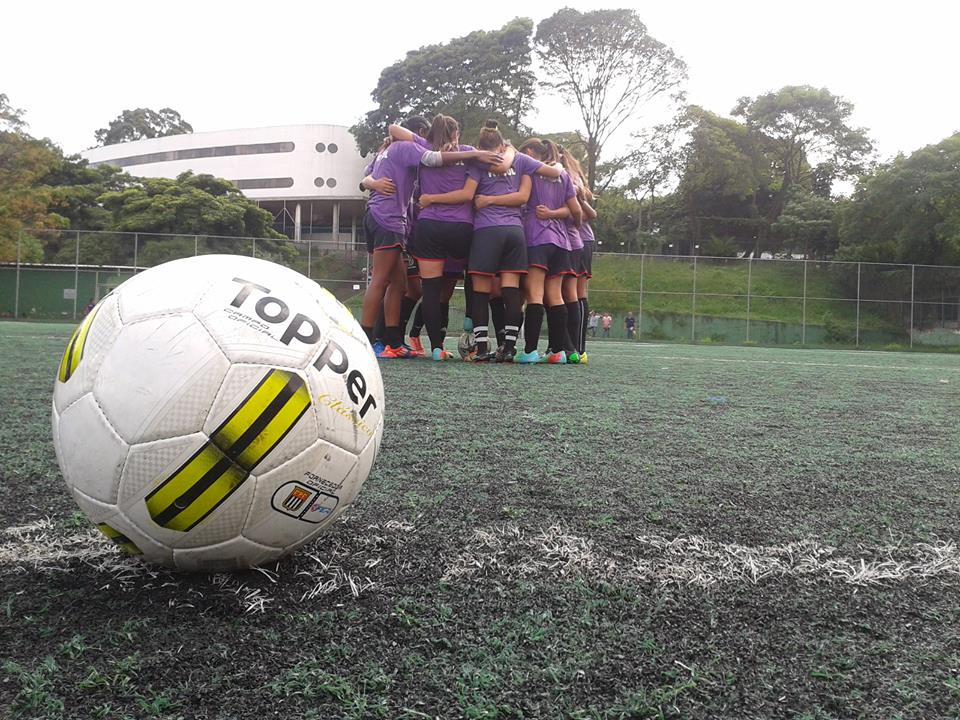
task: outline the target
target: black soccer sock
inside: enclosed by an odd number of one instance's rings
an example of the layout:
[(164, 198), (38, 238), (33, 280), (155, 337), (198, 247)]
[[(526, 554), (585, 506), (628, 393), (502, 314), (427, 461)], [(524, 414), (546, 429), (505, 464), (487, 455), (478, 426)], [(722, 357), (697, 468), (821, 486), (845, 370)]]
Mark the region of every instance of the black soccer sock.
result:
[(558, 352), (561, 350), (568, 351), (572, 351), (572, 345), (567, 328), (567, 310), (566, 305), (561, 304), (547, 308), (547, 312), (548, 330), (551, 338), (550, 343), (550, 349), (554, 352)]
[(432, 348), (442, 348), (443, 342), (441, 331), (441, 317), (440, 298), (443, 282), (443, 277), (422, 278), (422, 305), (424, 322), (430, 339)]
[(384, 312), (382, 308), (372, 331), (374, 339), (383, 341), (385, 339), (386, 331)]
[(489, 300), (490, 312), (490, 317), (494, 326), (498, 345), (503, 344), (505, 332), (505, 304), (502, 296), (498, 298), (492, 298)]
[(511, 351), (515, 348), (520, 326), (523, 319), (522, 304), (522, 297), (519, 288), (509, 287), (502, 289), (501, 293), (505, 311), (504, 320), (504, 336), (503, 345), (506, 350)]
[(473, 322), (473, 309), (474, 297), (472, 277), (469, 273), (465, 276), (464, 285), (465, 307), (465, 317), (470, 318)]
[(477, 348), (477, 354), (482, 354), (488, 352), (488, 345), (489, 293), (473, 292), (473, 312), (474, 332)]
[(406, 296), (402, 297), (399, 321), (399, 326), (401, 329), (401, 335), (403, 335), (406, 331), (409, 320), (416, 306), (418, 301), (410, 298)]
[(579, 337), (581, 325), (581, 307), (579, 301), (566, 303), (567, 315), (567, 327), (570, 343), (570, 347), (573, 351), (578, 352), (580, 346)]
[(529, 353), (536, 350), (539, 342), (539, 338), (544, 318), (544, 306), (539, 303), (535, 304), (527, 303), (524, 324), (525, 352)]
[(410, 337), (419, 337), (424, 326), (423, 314), (422, 311), (423, 306), (422, 301), (418, 306), (414, 314), (413, 321), (410, 330)]
[(395, 326), (388, 326), (385, 328), (384, 339), (384, 344), (389, 347), (398, 348), (403, 344), (403, 337), (401, 329), (399, 325)]
[(441, 317), (441, 344), (445, 339), (447, 334), (449, 322), (449, 311), (450, 307), (449, 303), (440, 303)]
[(587, 298), (580, 298), (582, 320), (579, 351), (583, 354), (585, 351), (587, 333), (587, 329), (589, 321), (589, 304)]
[(361, 326), (369, 341), (372, 346), (375, 341), (374, 329), (371, 327)]

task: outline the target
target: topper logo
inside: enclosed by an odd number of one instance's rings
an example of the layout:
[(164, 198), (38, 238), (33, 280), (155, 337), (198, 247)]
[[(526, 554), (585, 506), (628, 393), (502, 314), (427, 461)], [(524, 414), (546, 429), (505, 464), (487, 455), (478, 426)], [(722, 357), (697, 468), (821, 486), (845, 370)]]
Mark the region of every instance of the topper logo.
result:
[[(255, 302), (254, 310), (259, 318), (270, 324), (286, 324), (279, 340), (287, 346), (294, 340), (311, 346), (321, 339), (321, 331), (316, 322), (308, 316), (298, 312), (291, 319), (289, 305), (279, 298), (269, 295), (270, 289), (255, 283), (239, 278), (233, 278), (234, 282), (239, 283), (243, 286), (231, 303), (233, 307), (240, 308), (255, 290), (265, 294)], [(368, 395), (368, 383), (362, 372), (356, 369), (350, 370), (348, 356), (341, 346), (333, 340), (329, 340), (313, 364), (316, 369), (321, 372), (326, 368), (339, 375), (344, 376), (347, 393), (351, 401), (359, 407), (359, 418), (363, 418), (371, 408), (377, 408), (377, 403), (372, 393)]]

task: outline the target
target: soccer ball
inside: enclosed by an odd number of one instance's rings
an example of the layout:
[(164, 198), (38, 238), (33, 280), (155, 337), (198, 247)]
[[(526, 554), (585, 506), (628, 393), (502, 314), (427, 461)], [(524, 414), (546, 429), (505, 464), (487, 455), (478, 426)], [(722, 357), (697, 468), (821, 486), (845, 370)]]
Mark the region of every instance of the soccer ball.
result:
[(476, 351), (476, 340), (473, 331), (463, 332), (458, 341), (458, 351), (461, 358), (465, 359), (472, 353)]
[(271, 561), (314, 539), (355, 499), (374, 462), (383, 430), (384, 392), (377, 361), (360, 326), (332, 294), (293, 270), (250, 257), (209, 255), (173, 261), (137, 274), (101, 300), (76, 328), (61, 361), (53, 397), (52, 426), (55, 451), (64, 480), (79, 506), (104, 534), (126, 552), (160, 564), (186, 570), (239, 569)]

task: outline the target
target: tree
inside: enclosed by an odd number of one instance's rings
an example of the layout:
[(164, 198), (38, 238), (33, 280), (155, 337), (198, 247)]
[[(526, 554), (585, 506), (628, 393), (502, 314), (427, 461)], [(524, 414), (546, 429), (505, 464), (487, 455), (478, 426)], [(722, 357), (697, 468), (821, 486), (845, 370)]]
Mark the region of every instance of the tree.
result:
[(935, 145), (927, 146), (906, 157), (900, 156), (861, 179), (851, 201), (843, 212), (840, 227), (840, 257), (852, 260), (940, 265), (960, 265), (960, 132)]
[(731, 113), (743, 119), (751, 130), (763, 135), (778, 179), (775, 195), (766, 215), (772, 223), (778, 219), (794, 185), (809, 182), (814, 175), (813, 163), (818, 160), (822, 162), (817, 174), (822, 194), (823, 176), (825, 172), (828, 180), (854, 176), (863, 170), (865, 162), (872, 151), (872, 145), (864, 129), (851, 126), (849, 122), (853, 109), (853, 104), (831, 93), (826, 89), (807, 86), (787, 86), (756, 98), (742, 97)]
[(802, 253), (805, 258), (827, 258), (833, 255), (837, 247), (837, 206), (834, 201), (808, 192), (800, 188), (795, 188), (786, 202), (783, 212), (771, 227), (772, 235), (780, 240), (784, 249)]
[(362, 153), (366, 154), (377, 147), (384, 136), (388, 124), (399, 121), (410, 115), (432, 116), (439, 112), (458, 118), (465, 143), (474, 141), (485, 119), (493, 118), (501, 122), (507, 134), (527, 134), (524, 119), (532, 107), (535, 79), (531, 69), (530, 36), (533, 30), (532, 20), (517, 17), (499, 30), (474, 32), (446, 43), (427, 46), (407, 53), (406, 57), (383, 70), (371, 97), (378, 106), (367, 113), (363, 120), (351, 128)]
[(138, 108), (134, 110), (125, 110), (105, 128), (101, 128), (95, 132), (97, 146), (110, 145), (142, 139), (193, 133), (193, 127), (183, 119), (178, 112), (170, 108), (163, 108), (158, 112), (148, 108)]
[(6, 94), (0, 93), (0, 130), (5, 130), (11, 132), (19, 133), (24, 131), (26, 127), (26, 122), (22, 119), (25, 112), (23, 109), (13, 108), (10, 104)]
[(21, 133), (0, 131), (0, 261), (10, 262), (17, 259), (17, 242), (21, 240), (20, 259), (27, 262), (36, 262), (43, 259), (42, 245), (27, 230), (65, 227), (69, 223), (50, 209), (54, 191), (42, 181), (57, 165), (61, 158), (58, 150), (46, 141), (41, 141)]
[(659, 96), (675, 91), (686, 78), (686, 65), (671, 49), (651, 36), (633, 9), (601, 10), (584, 13), (565, 7), (539, 24), (534, 40), (538, 55), (550, 80), (548, 84), (562, 97), (579, 109), (585, 127), (588, 181), (593, 188), (601, 155), (611, 136), (644, 105)]
[[(710, 235), (735, 237), (741, 245), (758, 253), (764, 240), (766, 222), (759, 223), (758, 218), (770, 184), (769, 166), (761, 147), (762, 140), (744, 124), (728, 118), (723, 118), (696, 106), (690, 106), (682, 120), (689, 138), (678, 156), (682, 175), (677, 192), (683, 198), (688, 218), (689, 247)], [(711, 226), (704, 229), (705, 222)]]

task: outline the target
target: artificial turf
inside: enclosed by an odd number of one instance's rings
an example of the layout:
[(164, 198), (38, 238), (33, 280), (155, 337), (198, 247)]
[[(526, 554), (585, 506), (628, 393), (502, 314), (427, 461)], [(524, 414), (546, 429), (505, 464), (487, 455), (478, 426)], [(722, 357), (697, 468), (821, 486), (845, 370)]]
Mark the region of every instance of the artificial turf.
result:
[(71, 329), (65, 325), (0, 323), (0, 387), (5, 415), (0, 438), (0, 717), (82, 718), (455, 717), (911, 718), (960, 717), (960, 556), (955, 545), (960, 502), (960, 363), (946, 355), (594, 343), (587, 367), (476, 366), (457, 362), (389, 361), (381, 365), (388, 399), (381, 455), (356, 504), (321, 540), (276, 565), (235, 575), (181, 575), (128, 561), (91, 529), (63, 488), (49, 436), (49, 402), (57, 361)]

